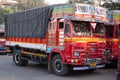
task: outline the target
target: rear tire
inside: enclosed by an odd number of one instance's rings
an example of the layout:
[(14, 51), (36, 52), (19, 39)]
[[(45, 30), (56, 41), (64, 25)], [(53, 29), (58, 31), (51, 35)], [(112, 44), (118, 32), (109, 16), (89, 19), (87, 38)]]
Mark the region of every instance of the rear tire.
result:
[(28, 60), (24, 60), (22, 59), (22, 55), (20, 50), (16, 50), (14, 53), (13, 58), (14, 63), (19, 66), (26, 66), (28, 64)]
[(57, 56), (56, 54), (52, 60), (52, 69), (54, 73), (60, 76), (64, 76), (64, 75), (68, 74), (69, 70), (68, 66), (63, 63), (62, 60), (61, 56), (58, 54)]

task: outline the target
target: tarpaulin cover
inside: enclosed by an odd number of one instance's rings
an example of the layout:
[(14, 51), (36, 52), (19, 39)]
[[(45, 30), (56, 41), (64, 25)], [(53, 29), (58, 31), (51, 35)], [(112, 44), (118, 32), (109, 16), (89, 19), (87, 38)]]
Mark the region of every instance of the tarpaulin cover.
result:
[(44, 38), (46, 37), (46, 33), (49, 19), (50, 19), (51, 14), (52, 10), (52, 7), (48, 6), (44, 7), (42, 7), (29, 10), (27, 10), (20, 12), (15, 13), (6, 15), (5, 20), (6, 36), (7, 37), (35, 37)]

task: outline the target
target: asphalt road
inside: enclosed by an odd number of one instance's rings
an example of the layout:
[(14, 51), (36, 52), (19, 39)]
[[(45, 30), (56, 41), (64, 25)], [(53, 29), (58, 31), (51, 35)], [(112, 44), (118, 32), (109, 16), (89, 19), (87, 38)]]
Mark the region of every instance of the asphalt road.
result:
[(13, 63), (12, 58), (12, 56), (0, 56), (0, 80), (115, 80), (115, 73), (117, 69), (111, 68), (109, 68), (99, 69), (92, 73), (91, 73), (84, 71), (70, 71), (69, 75), (63, 77), (59, 76), (53, 74), (48, 72), (47, 70), (47, 66), (41, 65), (37, 63), (31, 62), (29, 62), (28, 66), (22, 67), (17, 66)]

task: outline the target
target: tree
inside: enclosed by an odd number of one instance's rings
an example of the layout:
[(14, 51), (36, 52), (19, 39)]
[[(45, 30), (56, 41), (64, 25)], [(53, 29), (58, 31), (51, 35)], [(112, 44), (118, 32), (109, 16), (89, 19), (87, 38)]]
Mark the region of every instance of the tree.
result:
[(2, 8), (0, 8), (0, 24), (3, 24), (4, 23), (4, 19), (5, 15), (10, 13), (17, 12), (21, 10), (23, 10), (37, 7), (41, 6), (46, 5), (44, 1), (45, 0), (15, 0), (19, 3), (11, 5), (7, 6), (9, 5), (4, 5), (4, 7)]
[(80, 3), (84, 3), (84, 0), (68, 0), (68, 3), (73, 3), (77, 2)]
[[(90, 4), (94, 5), (95, 4), (95, 0), (72, 0), (68, 0), (68, 3), (75, 3), (76, 2), (81, 3)], [(100, 0), (96, 0), (96, 1), (100, 2)]]
[(120, 3), (116, 2), (108, 3), (107, 2), (101, 6), (108, 8), (110, 10), (120, 10)]
[(1, 8), (0, 11), (0, 24), (3, 24), (4, 23), (4, 19), (5, 15), (10, 13), (15, 12), (11, 9), (9, 8), (11, 7), (3, 7), (5, 8)]
[(23, 10), (37, 7), (46, 5), (44, 1), (45, 0), (15, 0), (19, 3), (15, 6), (17, 6), (19, 10)]

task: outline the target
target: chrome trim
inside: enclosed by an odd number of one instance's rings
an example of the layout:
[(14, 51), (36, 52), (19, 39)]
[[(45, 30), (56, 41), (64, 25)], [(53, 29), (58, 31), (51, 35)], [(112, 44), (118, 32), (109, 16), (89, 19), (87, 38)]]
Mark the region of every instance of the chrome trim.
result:
[(103, 65), (97, 65), (97, 66), (92, 68), (88, 66), (78, 67), (73, 67), (73, 70), (83, 70), (92, 69), (96, 69), (105, 67), (104, 63)]

